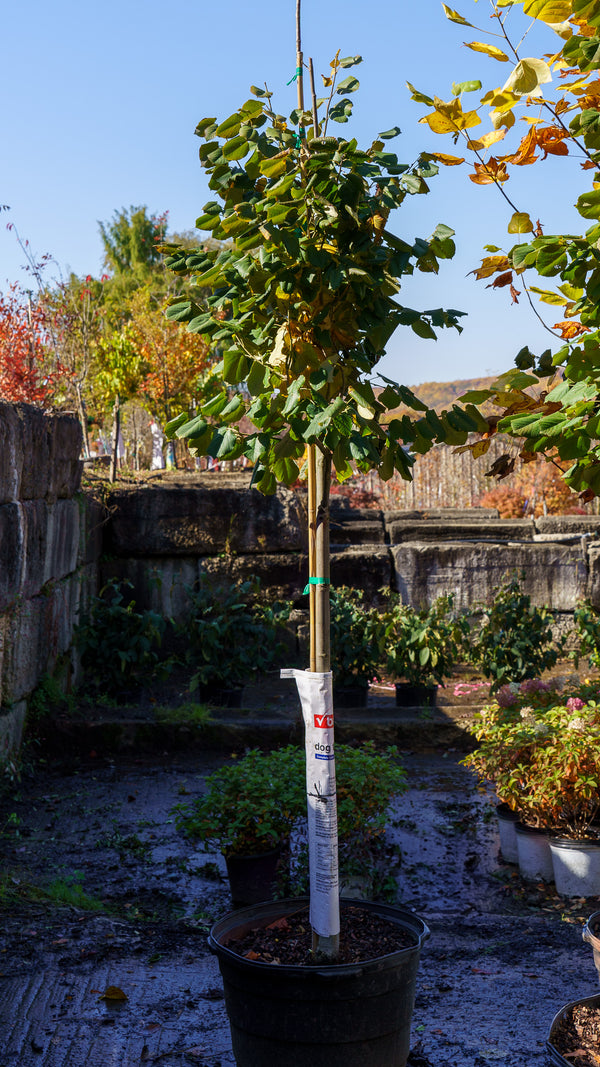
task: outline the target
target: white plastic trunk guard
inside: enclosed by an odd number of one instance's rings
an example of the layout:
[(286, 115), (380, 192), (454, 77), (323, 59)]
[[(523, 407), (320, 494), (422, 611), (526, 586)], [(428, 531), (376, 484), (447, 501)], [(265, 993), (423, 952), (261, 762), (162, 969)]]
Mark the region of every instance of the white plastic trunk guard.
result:
[(313, 929), (320, 937), (330, 937), (340, 933), (338, 870), (337, 808), (334, 744), (334, 724), (332, 690), (332, 673), (319, 673), (285, 668), (281, 673), (281, 678), (294, 678), (299, 692), (305, 728), (306, 773), (310, 889), (310, 921)]

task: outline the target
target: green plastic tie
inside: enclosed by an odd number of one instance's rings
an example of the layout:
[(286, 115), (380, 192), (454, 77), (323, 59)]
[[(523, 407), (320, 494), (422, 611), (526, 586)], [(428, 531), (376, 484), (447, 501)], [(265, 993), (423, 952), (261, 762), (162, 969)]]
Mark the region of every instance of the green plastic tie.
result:
[(321, 577), (310, 577), (306, 586), (303, 591), (303, 595), (307, 595), (310, 589), (310, 585), (330, 585), (330, 579)]
[(302, 67), (297, 67), (295, 73), (292, 77), (287, 83), (288, 86), (298, 79), (302, 74)]

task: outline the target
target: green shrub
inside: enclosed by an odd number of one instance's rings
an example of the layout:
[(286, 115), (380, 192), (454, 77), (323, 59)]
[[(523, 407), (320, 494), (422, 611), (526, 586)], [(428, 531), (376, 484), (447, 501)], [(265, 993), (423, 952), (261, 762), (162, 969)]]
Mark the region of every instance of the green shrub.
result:
[[(202, 797), (175, 805), (176, 828), (207, 850), (217, 849), (224, 854), (250, 854), (270, 849), (286, 839), (297, 822), (306, 819), (305, 751), (293, 745), (282, 749), (264, 753), (256, 749), (222, 767), (207, 778), (208, 791)], [(387, 809), (392, 797), (406, 790), (405, 771), (399, 763), (397, 749), (393, 746), (378, 754), (373, 743), (369, 742), (356, 749), (347, 745), (336, 745), (336, 772), (340, 855), (349, 855), (367, 847), (384, 834)]]
[(330, 618), (331, 663), (334, 687), (367, 687), (371, 679), (380, 678), (384, 656), (385, 622), (380, 613), (374, 608), (366, 608), (363, 603), (364, 595), (362, 590), (341, 587), (331, 591)]
[(581, 658), (587, 658), (590, 667), (600, 668), (600, 615), (590, 604), (586, 603), (578, 606), (574, 612), (576, 647), (569, 655), (574, 662), (577, 668)]
[(554, 642), (551, 628), (552, 616), (549, 610), (532, 606), (530, 597), (522, 592), (517, 576), (513, 576), (501, 586), (496, 596), (471, 644), (471, 658), (485, 676), (491, 679), (491, 693), (505, 684), (538, 677), (544, 670), (553, 667), (557, 661), (564, 642)]
[(403, 679), (410, 684), (429, 686), (444, 684), (444, 678), (450, 676), (463, 650), (465, 640), (469, 632), (468, 624), (464, 616), (456, 615), (452, 594), (437, 598), (429, 610), (418, 611), (408, 605), (402, 604), (396, 596), (391, 607), (384, 614), (386, 629), (386, 665), (389, 672), (395, 679)]
[(117, 692), (128, 686), (135, 685), (146, 679), (159, 662), (159, 649), (166, 626), (166, 618), (153, 611), (139, 612), (135, 610), (135, 600), (126, 601), (123, 589), (132, 587), (130, 582), (110, 579), (102, 589), (98, 597), (93, 598), (90, 608), (75, 631), (75, 642), (80, 654), (84, 675), (84, 686), (111, 693)]
[(219, 683), (234, 688), (242, 685), (254, 674), (274, 667), (284, 647), (281, 641), (284, 623), (289, 616), (290, 606), (269, 603), (259, 599), (260, 586), (257, 578), (238, 583), (216, 582), (202, 573), (197, 589), (190, 593), (190, 616), (178, 629), (178, 636), (185, 644), (185, 661), (197, 668), (191, 683), (191, 688)]

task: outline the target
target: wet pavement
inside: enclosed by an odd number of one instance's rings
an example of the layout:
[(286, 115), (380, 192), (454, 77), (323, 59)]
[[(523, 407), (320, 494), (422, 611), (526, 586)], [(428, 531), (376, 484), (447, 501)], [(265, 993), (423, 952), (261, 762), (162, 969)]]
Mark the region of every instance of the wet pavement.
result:
[[(202, 792), (204, 779), (227, 756), (199, 749), (172, 753), (72, 756), (68, 763), (34, 766), (14, 794), (0, 801), (0, 853), (2, 857), (0, 959), (0, 1067), (132, 1067), (146, 1063), (232, 1067), (233, 1059), (217, 964), (206, 948), (206, 932), (212, 921), (231, 907), (222, 857), (194, 850), (176, 831), (172, 807)], [(546, 1063), (545, 1042), (553, 1016), (565, 1002), (597, 992), (598, 982), (590, 950), (581, 940), (582, 920), (600, 906), (598, 900), (563, 901), (550, 887), (525, 885), (513, 868), (501, 863), (491, 799), (458, 762), (462, 752), (442, 744), (432, 750), (403, 752), (409, 788), (391, 807), (388, 837), (402, 848), (402, 863), (397, 875), (398, 903), (422, 916), (432, 931), (421, 957), (412, 1033), (413, 1063), (435, 1067), (479, 1067), (494, 1062), (513, 1067), (532, 1067)]]

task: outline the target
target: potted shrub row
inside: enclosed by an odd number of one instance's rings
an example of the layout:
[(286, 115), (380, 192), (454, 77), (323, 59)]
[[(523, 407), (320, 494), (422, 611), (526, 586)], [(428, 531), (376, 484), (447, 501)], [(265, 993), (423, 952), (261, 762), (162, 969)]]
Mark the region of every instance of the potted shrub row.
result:
[(598, 773), (598, 753), (600, 742), (600, 705), (588, 695), (559, 695), (552, 686), (533, 680), (499, 690), (496, 700), (482, 709), (471, 729), (479, 746), (463, 761), (483, 778), (493, 783), (498, 800), (515, 815), (517, 857), (522, 875), (529, 880), (554, 880), (559, 893), (569, 896), (600, 895), (600, 781)]

